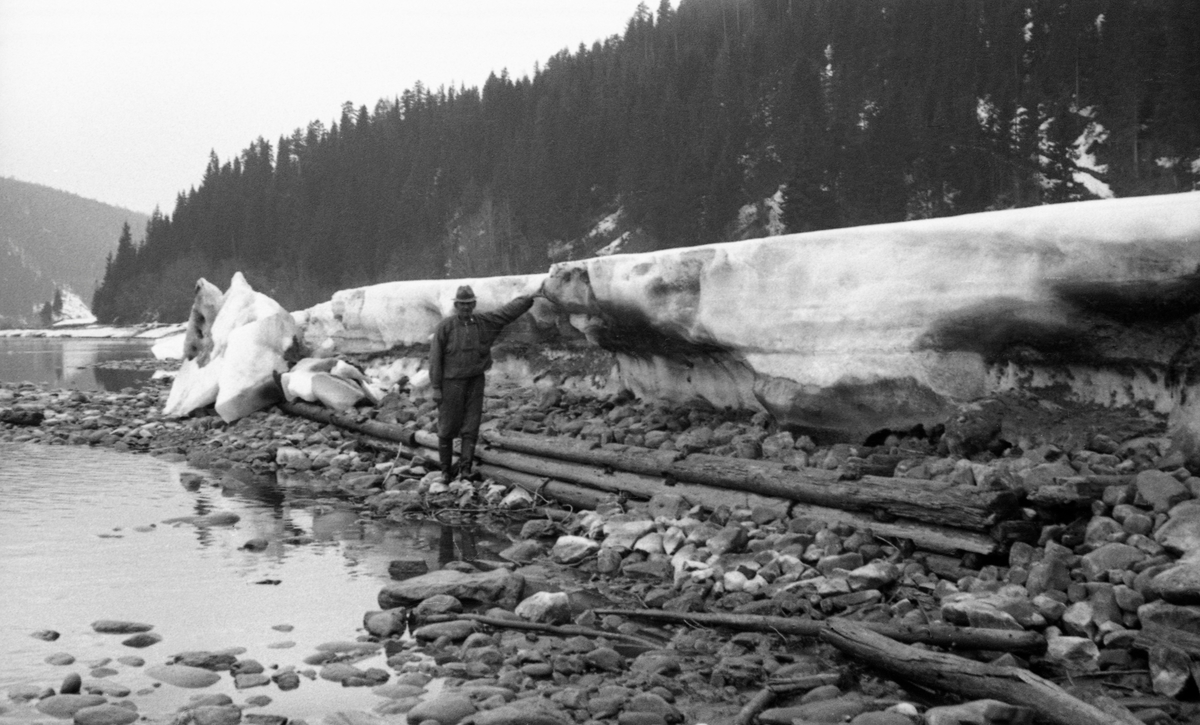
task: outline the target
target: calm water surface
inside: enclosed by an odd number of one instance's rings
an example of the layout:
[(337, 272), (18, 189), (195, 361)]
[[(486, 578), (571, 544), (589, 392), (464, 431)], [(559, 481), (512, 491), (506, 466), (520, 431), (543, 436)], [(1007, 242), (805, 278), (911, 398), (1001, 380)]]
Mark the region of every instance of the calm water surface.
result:
[[(245, 647), (243, 658), (257, 659), (271, 675), (273, 665), (310, 668), (301, 661), (324, 642), (354, 640), (365, 611), (377, 610), (377, 593), (388, 580), (387, 565), (394, 557), (426, 557), (431, 569), (470, 550), (484, 556), (507, 545), (507, 539), (425, 523), (383, 524), (360, 519), (348, 506), (302, 486), (265, 478), (238, 480), (207, 471), (197, 488), (196, 470), (150, 457), (81, 447), (0, 443), (0, 694), (21, 683), (57, 687), (68, 673), (79, 672), (87, 683), (91, 666), (111, 658), (109, 680), (130, 688), (141, 713), (154, 717), (172, 712), (196, 693), (225, 692), (238, 704), (255, 695), (268, 695), (274, 702), (254, 711), (319, 721), (323, 715), (340, 710), (367, 710), (384, 701), (366, 688), (344, 688), (334, 682), (304, 679), (299, 689), (284, 693), (273, 685), (236, 692), (227, 672), (218, 684), (200, 691), (155, 684), (140, 668), (117, 663), (116, 658), (135, 654), (154, 666), (183, 651)], [(100, 618), (151, 623), (164, 640), (140, 651), (121, 645), (124, 636), (96, 634), (89, 625)], [(232, 511), (242, 518), (236, 526), (208, 528), (164, 523), (167, 518)], [(44, 660), (61, 651), (75, 656), (75, 665), (53, 667)], [(266, 550), (254, 553), (241, 548), (249, 539), (262, 537), (271, 542)], [(46, 718), (19, 710), (0, 715), (0, 721)], [(30, 635), (45, 628), (61, 633), (59, 640), (47, 643)], [(355, 666), (386, 668), (382, 653)], [(287, 633), (273, 629), (277, 624), (295, 628)]]
[(96, 367), (97, 364), (134, 360), (152, 360), (152, 340), (73, 338), (30, 338), (0, 337), (0, 382), (25, 382), (52, 383), (65, 388), (115, 391), (147, 381), (152, 373), (148, 371), (117, 369), (109, 367)]

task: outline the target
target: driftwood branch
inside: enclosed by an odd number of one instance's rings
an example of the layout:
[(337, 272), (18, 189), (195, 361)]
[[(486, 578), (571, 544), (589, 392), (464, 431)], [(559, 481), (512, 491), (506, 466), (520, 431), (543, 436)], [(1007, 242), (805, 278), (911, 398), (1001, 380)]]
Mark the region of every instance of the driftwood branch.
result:
[(515, 620), (468, 613), (454, 615), (459, 619), (469, 620), (497, 628), (515, 629), (541, 632), (557, 636), (567, 637), (582, 636), (596, 638), (605, 638), (652, 649), (661, 649), (665, 644), (649, 639), (632, 635), (593, 629), (577, 625), (553, 625), (523, 620)]
[(955, 655), (911, 647), (874, 632), (864, 624), (835, 619), (830, 621), (821, 634), (822, 639), (845, 653), (895, 676), (941, 692), (952, 692), (966, 697), (980, 699), (989, 698), (1032, 708), (1048, 721), (1062, 725), (1132, 725), (1139, 722), (1128, 710), (1108, 712), (1072, 696), (1052, 682), (1022, 668), (984, 664)]
[[(912, 644), (919, 643), (950, 649), (986, 650), (1025, 653), (1039, 653), (1045, 651), (1046, 642), (1043, 636), (1035, 632), (956, 627), (949, 625), (910, 627), (871, 622), (858, 625), (871, 632), (897, 642)], [(653, 610), (596, 609), (596, 615), (614, 614), (620, 616), (762, 632), (776, 632), (781, 634), (813, 637), (822, 636), (832, 620), (820, 621), (778, 616), (713, 613), (687, 613)]]
[(803, 692), (807, 692), (818, 687), (836, 684), (841, 678), (840, 673), (833, 672), (829, 673), (822, 673), (792, 677), (771, 677), (768, 681), (767, 686), (778, 695), (788, 695)]
[(769, 686), (759, 691), (739, 712), (731, 722), (731, 725), (751, 725), (760, 713), (764, 710), (774, 701), (776, 694)]

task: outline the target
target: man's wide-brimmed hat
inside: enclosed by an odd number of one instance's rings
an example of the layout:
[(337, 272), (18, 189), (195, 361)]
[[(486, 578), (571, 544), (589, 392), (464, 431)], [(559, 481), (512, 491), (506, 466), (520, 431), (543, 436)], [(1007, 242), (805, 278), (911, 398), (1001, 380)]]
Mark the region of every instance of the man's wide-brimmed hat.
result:
[(464, 302), (464, 303), (468, 302), (472, 303), (476, 302), (476, 298), (471, 287), (468, 285), (462, 285), (457, 288), (455, 299), (455, 303)]

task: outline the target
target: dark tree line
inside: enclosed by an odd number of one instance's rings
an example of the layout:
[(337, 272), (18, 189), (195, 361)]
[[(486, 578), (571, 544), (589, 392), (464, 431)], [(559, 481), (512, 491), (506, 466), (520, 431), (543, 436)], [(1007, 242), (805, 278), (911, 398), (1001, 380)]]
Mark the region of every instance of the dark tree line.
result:
[[(326, 299), (333, 290), (388, 280), (540, 272), (555, 258), (586, 255), (624, 231), (631, 249), (646, 250), (757, 236), (1092, 198), (1098, 192), (1126, 196), (1193, 189), (1200, 170), (1200, 3), (1187, 0), (682, 0), (677, 7), (639, 8), (622, 35), (554, 55), (529, 78), (492, 74), (480, 88), (428, 89), (420, 84), (369, 109), (348, 104), (328, 127), (317, 120), (272, 144), (260, 137), (233, 160), (213, 156), (199, 185), (178, 196), (173, 214), (154, 213), (139, 247), (125, 230), (93, 301), (101, 321), (184, 320), (197, 276), (224, 286), (235, 269), (292, 310)], [(600, 219), (620, 210), (616, 228), (602, 238), (588, 234)]]

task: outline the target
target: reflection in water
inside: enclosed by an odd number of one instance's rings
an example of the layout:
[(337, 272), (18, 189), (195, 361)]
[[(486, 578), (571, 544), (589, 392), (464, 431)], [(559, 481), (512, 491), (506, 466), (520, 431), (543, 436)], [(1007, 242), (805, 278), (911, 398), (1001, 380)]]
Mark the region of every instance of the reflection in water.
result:
[(441, 567), (452, 561), (473, 561), (479, 558), (476, 547), (475, 533), (473, 529), (443, 525), (440, 530), (438, 562)]
[[(444, 527), (430, 520), (395, 522), (365, 518), (318, 477), (279, 484), (274, 477), (191, 471), (153, 458), (88, 448), (0, 444), (0, 581), (8, 585), (0, 604), (0, 693), (20, 684), (57, 685), (65, 673), (44, 661), (51, 652), (69, 651), (82, 661), (129, 655), (119, 638), (98, 636), (87, 624), (103, 617), (149, 622), (164, 639), (163, 650), (150, 656), (160, 660), (171, 652), (246, 647), (246, 656), (274, 667), (309, 667), (302, 661), (322, 643), (353, 638), (365, 611), (377, 609), (378, 590), (389, 581), (388, 566), (393, 559), (423, 557), (432, 571), (451, 559), (473, 558), (478, 551), (497, 551), (509, 543), (503, 532)], [(346, 688), (317, 678), (290, 692), (272, 690), (271, 713), (313, 721), (340, 710), (370, 710), (377, 700), (368, 688)], [(135, 690), (138, 707), (154, 721), (184, 704), (191, 691), (157, 687), (141, 669), (117, 664), (111, 681)], [(161, 523), (171, 518), (230, 512), (241, 517), (236, 525), (208, 527)], [(281, 639), (273, 626), (287, 623), (295, 628), (286, 638), (297, 644), (288, 650), (270, 647)], [(205, 692), (241, 697), (228, 676)], [(62, 632), (61, 640), (49, 644), (28, 635), (43, 628)], [(253, 538), (267, 541), (266, 550), (248, 550), (244, 545)], [(385, 666), (384, 655), (356, 664), (360, 667)]]
[(151, 378), (151, 371), (115, 369), (95, 366), (99, 364), (136, 360), (148, 360), (153, 358), (150, 348), (153, 341), (120, 339), (65, 338), (6, 338), (0, 338), (0, 382), (42, 382), (76, 389), (118, 391), (127, 387), (134, 387)]

